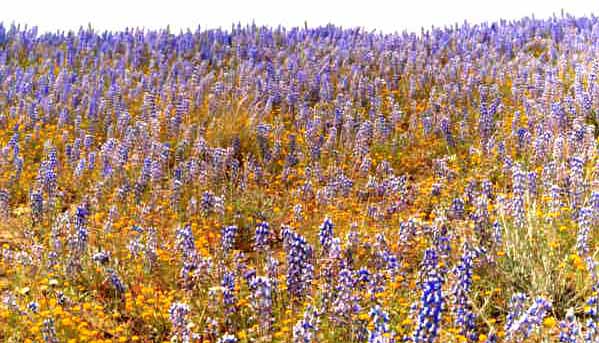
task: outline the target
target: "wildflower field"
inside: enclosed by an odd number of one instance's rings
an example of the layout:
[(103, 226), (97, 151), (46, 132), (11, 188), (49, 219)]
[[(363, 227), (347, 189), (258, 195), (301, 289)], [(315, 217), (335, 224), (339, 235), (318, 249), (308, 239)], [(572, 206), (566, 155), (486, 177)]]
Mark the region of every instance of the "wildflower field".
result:
[(393, 34), (331, 26), (294, 28), (233, 25), (227, 29), (182, 31), (133, 29), (105, 33), (88, 27), (74, 32), (42, 33), (30, 27), (0, 25), (0, 342), (240, 342), (377, 342), (542, 342), (599, 343), (599, 18), (563, 16), (472, 24)]

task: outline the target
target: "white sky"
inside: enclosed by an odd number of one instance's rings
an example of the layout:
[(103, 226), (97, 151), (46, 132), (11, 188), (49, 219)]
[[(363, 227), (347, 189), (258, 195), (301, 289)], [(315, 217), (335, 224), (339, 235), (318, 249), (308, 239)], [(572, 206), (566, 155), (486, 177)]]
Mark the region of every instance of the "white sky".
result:
[(9, 24), (13, 22), (38, 26), (41, 31), (50, 31), (76, 29), (89, 23), (97, 30), (119, 30), (128, 27), (162, 28), (170, 24), (173, 33), (188, 28), (195, 29), (199, 23), (203, 28), (230, 27), (233, 22), (249, 23), (253, 20), (259, 25), (269, 25), (302, 26), (305, 20), (309, 26), (314, 26), (332, 23), (346, 27), (363, 27), (370, 30), (375, 29), (390, 32), (407, 30), (418, 31), (423, 27), (451, 25), (457, 22), (461, 23), (466, 19), (470, 22), (494, 21), (501, 18), (516, 19), (533, 14), (538, 18), (550, 17), (553, 13), (559, 14), (562, 8), (574, 15), (599, 15), (599, 0), (452, 0), (448, 1), (436, 0), (299, 0), (294, 1), (274, 0), (123, 0), (0, 0), (0, 21)]

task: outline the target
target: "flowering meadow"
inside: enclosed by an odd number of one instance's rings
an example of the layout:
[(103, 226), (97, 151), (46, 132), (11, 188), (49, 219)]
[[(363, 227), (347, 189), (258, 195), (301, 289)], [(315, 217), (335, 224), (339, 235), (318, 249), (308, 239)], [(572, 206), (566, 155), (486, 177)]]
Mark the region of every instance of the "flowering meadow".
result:
[(42, 33), (31, 27), (0, 25), (0, 342), (195, 342), (208, 343), (283, 342), (414, 342), (542, 342), (599, 343), (599, 18), (562, 15), (544, 19), (531, 18), (391, 34), (332, 26), (292, 28), (233, 25), (228, 29), (182, 31), (129, 29), (118, 32), (99, 32), (90, 27), (68, 32)]

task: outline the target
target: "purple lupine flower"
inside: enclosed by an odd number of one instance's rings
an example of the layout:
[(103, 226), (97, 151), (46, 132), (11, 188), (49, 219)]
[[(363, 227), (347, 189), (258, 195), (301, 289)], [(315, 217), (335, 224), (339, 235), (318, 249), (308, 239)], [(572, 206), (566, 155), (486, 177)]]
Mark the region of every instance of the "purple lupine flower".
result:
[(595, 213), (599, 213), (599, 191), (594, 191), (591, 193), (590, 200), (590, 205), (593, 210)]
[(42, 192), (36, 189), (31, 191), (30, 195), (31, 209), (32, 220), (34, 224), (34, 225), (41, 222), (43, 213), (43, 199)]
[(525, 209), (525, 200), (526, 174), (522, 170), (519, 164), (515, 164), (512, 169), (512, 198), (511, 207), (512, 215), (514, 219), (517, 226), (522, 227), (526, 224)]
[(123, 295), (126, 289), (126, 287), (122, 280), (116, 272), (112, 269), (108, 268), (106, 271), (108, 275), (107, 278), (108, 279), (118, 295)]
[(72, 249), (73, 257), (79, 258), (86, 251), (88, 243), (89, 238), (89, 234), (87, 226), (87, 216), (90, 214), (85, 203), (78, 206), (75, 212), (75, 226), (74, 224), (75, 233), (70, 237), (69, 244)]
[(588, 244), (589, 236), (590, 231), (593, 218), (593, 210), (589, 207), (581, 208), (578, 214), (578, 230), (576, 247), (579, 255), (582, 256), (586, 256), (590, 252)]
[(260, 329), (264, 333), (270, 332), (273, 322), (273, 290), (271, 282), (269, 278), (264, 276), (257, 276), (252, 278), (249, 284), (249, 287), (252, 292), (251, 295), (251, 299), (252, 307), (256, 314)]
[(367, 155), (370, 149), (370, 145), (373, 138), (373, 128), (372, 124), (368, 119), (361, 124), (355, 137), (354, 154), (361, 157)]
[(464, 245), (464, 251), (458, 264), (453, 271), (456, 277), (456, 282), (453, 286), (451, 291), (454, 304), (455, 317), (454, 321), (455, 327), (460, 329), (462, 335), (472, 342), (478, 342), (478, 335), (476, 332), (476, 316), (472, 310), (472, 306), (469, 299), (469, 296), (472, 285), (473, 261), (476, 253), (469, 247)]
[(422, 292), (420, 300), (416, 326), (410, 338), (415, 343), (431, 343), (436, 341), (439, 331), (441, 323), (441, 315), (444, 309), (444, 297), (442, 287), (444, 282), (443, 277), (439, 270), (438, 259), (436, 249), (430, 248), (425, 250), (421, 270), (421, 279), (420, 288)]
[(238, 227), (234, 225), (230, 225), (232, 226), (227, 226), (222, 229), (221, 234), (221, 245), (224, 252), (227, 253), (234, 247), (236, 236), (238, 231)]
[(82, 176), (86, 169), (86, 160), (85, 158), (81, 158), (78, 162), (74, 172), (75, 176), (80, 177)]
[(39, 311), (39, 304), (37, 302), (33, 301), (27, 304), (27, 309), (33, 313), (38, 313)]
[[(550, 189), (549, 192), (550, 199), (549, 204), (549, 209), (551, 214), (556, 216), (559, 212), (562, 206), (561, 197), (561, 191), (560, 187), (554, 184), (552, 184)], [(550, 220), (553, 220), (551, 219), (554, 216), (550, 216)]]
[(0, 217), (7, 218), (10, 213), (10, 194), (8, 190), (6, 189), (0, 189)]
[(521, 317), (523, 313), (525, 304), (527, 300), (527, 296), (522, 293), (516, 293), (512, 295), (512, 296), (509, 302), (509, 312), (506, 318), (505, 327), (506, 331), (513, 326), (514, 326), (517, 319)]
[(339, 271), (337, 283), (334, 288), (335, 292), (332, 307), (334, 315), (333, 320), (340, 324), (347, 324), (353, 314), (360, 312), (359, 297), (353, 293), (356, 282), (355, 273), (346, 268), (344, 268)]
[(295, 204), (293, 208), (294, 217), (296, 221), (302, 221), (303, 219), (303, 208), (301, 204)]
[(254, 245), (257, 250), (263, 251), (267, 250), (270, 238), (270, 228), (268, 222), (261, 222), (256, 226), (255, 231)]
[(535, 172), (529, 172), (528, 175), (528, 187), (531, 198), (532, 197), (536, 196), (537, 192), (537, 173)]
[(169, 315), (170, 319), (173, 329), (173, 335), (172, 337), (183, 343), (187, 343), (191, 342), (191, 333), (188, 327), (188, 323), (189, 323), (187, 318), (190, 312), (190, 309), (188, 305), (180, 302), (176, 302), (171, 305), (169, 311)]
[(43, 325), (41, 329), (42, 335), (42, 337), (46, 343), (58, 343), (59, 341), (57, 337), (57, 335), (55, 327), (55, 320), (52, 318), (48, 318), (43, 321)]
[(103, 265), (107, 264), (109, 262), (110, 258), (110, 254), (104, 251), (99, 251), (92, 256), (92, 260), (97, 263)]
[(552, 307), (551, 303), (542, 297), (537, 297), (533, 303), (528, 309), (527, 311), (522, 311), (520, 317), (514, 317), (515, 320), (509, 321), (510, 325), (507, 326), (506, 333), (507, 339), (512, 339), (518, 336), (520, 336), (526, 339), (538, 328), (539, 328), (548, 311), (550, 311)]
[(272, 156), (270, 148), (268, 142), (268, 136), (272, 128), (269, 124), (259, 123), (256, 129), (257, 136), (256, 134), (256, 139), (259, 145), (262, 157), (266, 161), (270, 161)]
[(570, 166), (569, 174), (570, 192), (570, 198), (572, 202), (572, 207), (574, 210), (574, 215), (577, 215), (577, 210), (582, 204), (582, 196), (584, 192), (584, 159), (579, 156), (573, 156), (570, 160), (569, 166)]
[(215, 196), (212, 192), (208, 191), (205, 191), (202, 195), (200, 206), (201, 210), (204, 215), (208, 215), (209, 213), (213, 211), (214, 207), (215, 200)]
[(235, 282), (236, 284), (235, 275), (231, 272), (224, 272), (221, 282), (221, 286), (223, 291), (223, 303), (225, 310), (226, 314), (229, 315), (235, 312), (236, 310), (235, 306), (237, 302), (237, 298), (235, 292)]
[(176, 247), (178, 251), (182, 254), (185, 260), (189, 260), (196, 255), (195, 245), (195, 241), (191, 227), (191, 225), (187, 224), (182, 228), (176, 229)]
[(375, 265), (378, 270), (385, 270), (389, 271), (394, 276), (399, 268), (399, 263), (396, 255), (392, 254), (387, 244), (385, 235), (382, 233), (376, 235), (376, 242), (374, 246), (376, 253), (376, 260)]
[(593, 279), (594, 285), (592, 289), (593, 292), (591, 297), (586, 301), (585, 311), (584, 315), (588, 316), (585, 327), (584, 340), (585, 343), (595, 343), (599, 338), (599, 280)]
[(89, 134), (86, 134), (83, 141), (83, 144), (86, 150), (90, 150), (94, 142), (94, 136)]
[(304, 237), (295, 232), (289, 227), (284, 227), (282, 231), (284, 242), (284, 247), (287, 257), (287, 290), (291, 295), (300, 299), (304, 297), (310, 288), (313, 277), (314, 269), (312, 262), (313, 248), (307, 242)]
[(38, 178), (43, 188), (46, 192), (50, 198), (53, 198), (56, 192), (57, 184), (57, 163), (58, 165), (56, 149), (53, 147), (49, 147), (47, 157), (42, 163), (39, 171)]
[(95, 166), (96, 158), (96, 153), (94, 152), (90, 152), (88, 155), (88, 161), (87, 166), (89, 171), (90, 171), (94, 170)]
[(303, 317), (294, 325), (293, 330), (293, 343), (311, 343), (315, 341), (315, 336), (319, 329), (320, 318), (320, 314), (312, 305), (308, 305), (304, 312)]
[(484, 142), (491, 136), (494, 126), (494, 111), (490, 110), (488, 105), (487, 98), (488, 90), (481, 85), (480, 94), (480, 114), (479, 127), (481, 140)]
[(559, 326), (560, 330), (559, 341), (561, 343), (575, 343), (579, 342), (580, 329), (575, 317), (573, 309), (569, 309), (566, 314), (565, 319), (560, 322)]
[(453, 199), (450, 209), (450, 212), (454, 218), (459, 219), (463, 219), (464, 217), (464, 201), (460, 198), (458, 197)]
[(387, 313), (379, 306), (381, 305), (377, 305), (370, 309), (370, 318), (374, 324), (374, 328), (372, 330), (368, 330), (368, 343), (391, 343), (396, 342), (394, 338), (395, 334), (393, 330), (390, 329), (389, 324), (389, 317)]
[(493, 231), (492, 236), (494, 240), (495, 245), (497, 246), (501, 246), (503, 242), (503, 227), (499, 220), (497, 220), (493, 222), (492, 227)]
[(328, 252), (332, 243), (332, 240), (334, 237), (333, 229), (334, 227), (333, 223), (331, 219), (327, 217), (321, 225), (320, 227), (319, 234), (319, 241), (322, 247), (323, 251), (324, 252)]
[(235, 336), (231, 334), (225, 333), (217, 340), (217, 343), (237, 343), (238, 341), (239, 340)]

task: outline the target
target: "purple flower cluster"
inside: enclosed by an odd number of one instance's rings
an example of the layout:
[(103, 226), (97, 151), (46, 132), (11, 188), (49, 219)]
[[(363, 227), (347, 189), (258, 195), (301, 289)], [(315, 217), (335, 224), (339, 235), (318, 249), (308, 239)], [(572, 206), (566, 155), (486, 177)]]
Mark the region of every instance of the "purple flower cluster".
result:
[(221, 236), (221, 245), (224, 252), (227, 253), (234, 247), (235, 241), (237, 235), (238, 229), (238, 227), (234, 225), (230, 225), (232, 226), (227, 226), (222, 229)]
[(306, 296), (313, 278), (314, 268), (312, 260), (313, 256), (313, 247), (307, 242), (305, 238), (297, 233), (291, 227), (284, 227), (282, 231), (284, 242), (284, 247), (287, 257), (287, 276), (286, 281), (289, 294), (298, 298), (302, 298)]
[(523, 294), (517, 294), (512, 297), (510, 304), (511, 309), (506, 322), (506, 336), (510, 339), (514, 339), (518, 337), (527, 338), (537, 329), (541, 326), (543, 320), (552, 307), (551, 303), (547, 300), (541, 297), (537, 297), (527, 310), (523, 309), (528, 298)]
[(369, 330), (368, 343), (395, 343), (395, 334), (389, 327), (389, 317), (387, 313), (378, 305), (370, 309), (370, 317), (374, 325), (373, 330)]
[(302, 318), (294, 325), (293, 330), (293, 343), (311, 343), (315, 341), (315, 337), (319, 330), (319, 326), (320, 322), (319, 312), (310, 304), (305, 310)]
[(188, 316), (190, 312), (190, 309), (188, 305), (180, 302), (176, 302), (171, 305), (169, 311), (169, 315), (170, 319), (173, 329), (173, 338), (174, 338), (183, 343), (191, 342), (192, 337), (190, 329), (188, 327), (189, 322), (188, 320)]
[(436, 341), (438, 336), (441, 323), (442, 314), (445, 308), (445, 300), (442, 288), (444, 283), (444, 277), (439, 267), (439, 259), (438, 252), (433, 247), (425, 250), (420, 273), (421, 278), (420, 285), (421, 293), (420, 303), (416, 305), (418, 310), (416, 326), (409, 340), (415, 343), (432, 343)]

